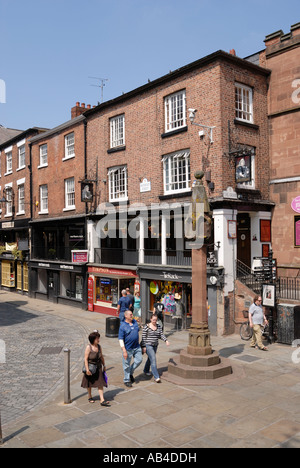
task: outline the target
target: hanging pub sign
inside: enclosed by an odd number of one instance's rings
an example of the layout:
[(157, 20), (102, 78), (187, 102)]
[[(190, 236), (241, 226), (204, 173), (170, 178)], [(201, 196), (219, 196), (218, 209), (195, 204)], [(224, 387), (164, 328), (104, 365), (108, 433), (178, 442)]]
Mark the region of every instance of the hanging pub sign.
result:
[(94, 201), (93, 200), (93, 183), (89, 182), (81, 182), (81, 201), (86, 203)]
[(236, 157), (235, 162), (235, 173), (236, 183), (238, 183), (251, 182), (252, 178), (251, 169), (251, 156), (250, 154), (248, 155), (244, 155), (240, 157)]

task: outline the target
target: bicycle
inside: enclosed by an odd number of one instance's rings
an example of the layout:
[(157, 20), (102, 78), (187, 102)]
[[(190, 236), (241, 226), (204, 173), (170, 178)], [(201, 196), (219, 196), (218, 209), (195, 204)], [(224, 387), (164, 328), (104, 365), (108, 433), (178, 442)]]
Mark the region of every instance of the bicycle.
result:
[[(248, 317), (248, 321), (242, 324), (240, 328), (240, 333), (241, 339), (245, 341), (249, 341), (253, 336), (253, 330), (250, 326), (250, 322)], [(270, 340), (269, 335), (269, 324), (265, 324), (267, 325), (262, 326), (262, 336), (268, 339), (268, 341)], [(249, 315), (248, 311), (243, 311), (245, 318), (250, 316)]]

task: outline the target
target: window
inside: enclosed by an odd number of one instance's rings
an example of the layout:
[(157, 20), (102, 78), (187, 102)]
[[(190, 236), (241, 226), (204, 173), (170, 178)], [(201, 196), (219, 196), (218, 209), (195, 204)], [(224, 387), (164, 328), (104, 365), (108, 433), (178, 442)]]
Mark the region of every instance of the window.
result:
[(67, 159), (75, 157), (75, 138), (74, 133), (71, 133), (65, 136), (65, 155), (64, 159)]
[(12, 187), (8, 186), (7, 186), (5, 190), (6, 198), (7, 202), (6, 203), (6, 216), (12, 216), (13, 206), (13, 202)]
[(178, 152), (167, 155), (163, 158), (164, 170), (164, 190), (166, 195), (168, 194), (185, 192), (190, 190), (191, 175), (190, 166), (190, 151), (188, 150)]
[(167, 132), (181, 128), (186, 126), (186, 94), (185, 90), (180, 92), (173, 94), (165, 98), (165, 131)]
[(110, 169), (108, 174), (109, 178), (109, 200), (110, 202), (126, 200), (128, 199), (127, 180), (127, 166), (123, 166)]
[(295, 247), (300, 247), (300, 216), (295, 216), (294, 221), (294, 239)]
[(18, 148), (18, 156), (19, 166), (18, 168), (20, 169), (25, 167), (25, 145), (23, 145)]
[(70, 178), (65, 180), (65, 210), (74, 209), (75, 209), (75, 182), (74, 178)]
[(236, 119), (249, 123), (253, 123), (253, 92), (252, 88), (239, 84), (235, 84), (235, 113)]
[(25, 212), (25, 186), (24, 184), (20, 184), (19, 186), (18, 184), (18, 214), (24, 214)]
[(12, 173), (12, 151), (8, 151), (10, 152), (6, 153), (6, 172), (7, 174)]
[(38, 167), (43, 167), (48, 165), (48, 159), (47, 148), (47, 144), (45, 144), (40, 146), (40, 166)]
[(40, 213), (48, 213), (48, 187), (47, 185), (44, 185), (40, 186)]
[(123, 115), (110, 119), (110, 148), (114, 148), (126, 145), (125, 144), (125, 117), (126, 116)]

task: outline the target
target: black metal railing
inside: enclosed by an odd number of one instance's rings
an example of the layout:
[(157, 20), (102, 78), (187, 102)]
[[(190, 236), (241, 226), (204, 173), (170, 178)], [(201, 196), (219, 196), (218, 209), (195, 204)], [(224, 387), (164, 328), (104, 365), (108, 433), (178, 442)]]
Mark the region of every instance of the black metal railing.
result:
[(94, 251), (94, 259), (95, 263), (100, 264), (120, 265), (119, 266), (125, 265), (136, 266), (138, 263), (139, 253), (135, 250), (130, 250), (110, 248), (95, 248)]
[(277, 290), (278, 298), (282, 299), (291, 300), (299, 300), (300, 302), (300, 278), (279, 277), (277, 283)]
[(252, 271), (250, 267), (249, 267), (239, 260), (237, 260), (236, 263), (236, 275), (237, 279), (257, 294), (261, 294), (262, 292), (262, 285), (263, 283), (261, 279)]

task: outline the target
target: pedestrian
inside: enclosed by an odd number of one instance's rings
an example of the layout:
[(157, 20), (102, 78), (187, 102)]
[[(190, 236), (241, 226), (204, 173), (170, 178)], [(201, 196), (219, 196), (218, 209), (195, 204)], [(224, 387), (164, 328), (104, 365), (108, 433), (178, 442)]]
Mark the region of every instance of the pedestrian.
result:
[(159, 320), (161, 324), (162, 330), (164, 330), (164, 323), (165, 311), (165, 307), (163, 303), (162, 304), (161, 299), (158, 295), (156, 298), (156, 301), (154, 305), (153, 314), (157, 315)]
[(259, 349), (265, 351), (269, 350), (263, 345), (262, 338), (262, 328), (264, 324), (269, 324), (264, 313), (262, 305), (262, 300), (261, 296), (255, 296), (254, 301), (249, 310), (249, 320), (250, 326), (253, 330), (253, 335), (251, 345), (252, 348), (258, 347)]
[(132, 310), (133, 312), (134, 308), (134, 297), (131, 293), (130, 288), (126, 288), (126, 290), (127, 298), (128, 296), (131, 302), (131, 306), (130, 304), (129, 310)]
[(130, 388), (135, 381), (134, 376), (133, 376), (136, 369), (141, 365), (142, 361), (142, 352), (141, 347), (139, 341), (139, 327), (137, 322), (133, 317), (133, 312), (128, 309), (125, 313), (125, 320), (120, 324), (119, 335), (119, 341), (121, 349), (123, 354), (122, 358), (124, 374), (124, 383), (126, 387)]
[(156, 355), (158, 347), (158, 340), (162, 339), (168, 347), (170, 344), (167, 339), (163, 333), (162, 328), (157, 322), (159, 317), (155, 314), (153, 314), (150, 323), (145, 325), (143, 329), (142, 340), (142, 344), (143, 352), (146, 352), (148, 359), (146, 363), (144, 368), (144, 372), (146, 375), (150, 375), (150, 367), (154, 378), (157, 383), (162, 383), (157, 369), (157, 364)]
[[(100, 398), (100, 402), (101, 406), (110, 406), (109, 402), (105, 400), (104, 395), (103, 388), (108, 386), (104, 378), (103, 373), (106, 370), (104, 358), (100, 344), (100, 335), (98, 331), (94, 331), (88, 336), (89, 342), (88, 346), (86, 347), (84, 360), (85, 366), (85, 372), (83, 376), (81, 387), (87, 389), (88, 393), (88, 399), (89, 403), (96, 403), (92, 396), (92, 388), (98, 388)], [(89, 365), (94, 365), (97, 370), (93, 375), (89, 369)]]
[(135, 293), (134, 300), (134, 318), (140, 325), (141, 313), (141, 301), (140, 294), (138, 291)]
[(130, 298), (130, 296), (129, 298), (125, 289), (123, 290), (122, 291), (122, 296), (119, 301), (118, 304), (117, 308), (117, 312), (119, 316), (120, 320), (120, 322), (123, 322), (125, 318), (125, 312), (131, 308), (132, 302)]

